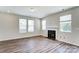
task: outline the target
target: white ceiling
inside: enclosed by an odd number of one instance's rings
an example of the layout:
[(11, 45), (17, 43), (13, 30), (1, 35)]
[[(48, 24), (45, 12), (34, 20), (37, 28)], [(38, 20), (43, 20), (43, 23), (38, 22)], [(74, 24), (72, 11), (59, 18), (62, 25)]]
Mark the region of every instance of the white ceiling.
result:
[[(0, 11), (2, 12), (6, 12), (13, 13), (21, 15), (29, 16), (41, 18), (46, 16), (50, 14), (51, 14), (62, 11), (62, 9), (68, 9), (74, 7), (72, 6), (0, 6)], [(31, 13), (30, 8), (34, 8), (35, 10), (33, 13), (32, 11)]]

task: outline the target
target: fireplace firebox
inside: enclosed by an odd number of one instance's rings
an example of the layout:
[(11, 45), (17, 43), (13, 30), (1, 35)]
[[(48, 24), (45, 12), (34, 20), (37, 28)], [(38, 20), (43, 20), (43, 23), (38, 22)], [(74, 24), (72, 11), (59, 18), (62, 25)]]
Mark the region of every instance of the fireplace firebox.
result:
[(56, 40), (56, 31), (54, 30), (48, 30), (48, 37), (49, 39)]

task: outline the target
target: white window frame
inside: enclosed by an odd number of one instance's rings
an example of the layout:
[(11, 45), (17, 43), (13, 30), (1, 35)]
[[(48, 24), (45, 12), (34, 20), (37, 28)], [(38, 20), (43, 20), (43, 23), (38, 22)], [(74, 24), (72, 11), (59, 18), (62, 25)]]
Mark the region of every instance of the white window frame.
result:
[[(27, 19), (25, 19), (21, 18), (20, 20), (19, 18), (19, 33), (26, 33), (27, 31)], [(24, 23), (25, 23), (25, 24), (24, 25)]]
[[(60, 16), (60, 31), (63, 32), (71, 32), (71, 25), (72, 21), (71, 14), (67, 14), (69, 15)], [(62, 27), (64, 26), (62, 24), (64, 23), (65, 24), (69, 23), (70, 25), (70, 30), (64, 31)]]
[(41, 24), (42, 26), (42, 30), (46, 30), (46, 20), (42, 20)]
[[(35, 30), (34, 28), (36, 27), (34, 26), (35, 24), (34, 24), (35, 23), (34, 20), (28, 20), (28, 32), (34, 32)], [(29, 22), (32, 21), (33, 22), (33, 24)], [(29, 28), (31, 28), (29, 29)], [(30, 24), (29, 23), (30, 23)], [(31, 26), (31, 27), (30, 27)], [(32, 31), (31, 31), (32, 30)]]

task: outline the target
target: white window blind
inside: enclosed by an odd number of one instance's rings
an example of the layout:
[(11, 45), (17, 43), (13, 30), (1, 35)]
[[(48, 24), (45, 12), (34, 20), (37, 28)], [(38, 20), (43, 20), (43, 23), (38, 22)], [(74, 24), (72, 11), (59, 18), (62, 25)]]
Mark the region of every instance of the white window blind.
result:
[(25, 19), (19, 19), (19, 32), (22, 33), (26, 33), (27, 31), (27, 20)]
[(46, 30), (46, 20), (42, 20), (42, 30)]
[(28, 32), (34, 32), (34, 20), (28, 20)]
[(61, 16), (60, 19), (60, 31), (63, 32), (71, 32), (71, 15), (64, 15), (66, 16)]

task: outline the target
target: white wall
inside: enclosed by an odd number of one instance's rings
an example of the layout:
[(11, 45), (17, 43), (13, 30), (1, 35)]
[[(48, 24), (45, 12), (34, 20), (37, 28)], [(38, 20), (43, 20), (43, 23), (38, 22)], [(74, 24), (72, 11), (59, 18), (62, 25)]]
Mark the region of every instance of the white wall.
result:
[[(27, 17), (25, 16), (21, 16), (13, 14), (4, 13), (0, 13), (0, 41), (12, 39), (21, 38), (26, 37), (35, 36), (40, 34), (40, 20), (37, 18)], [(35, 32), (31, 33), (27, 33), (29, 32), (23, 34), (19, 33), (19, 18), (33, 19), (35, 20)]]
[[(66, 42), (71, 44), (78, 45), (79, 47), (79, 7), (74, 8), (63, 12), (62, 12), (50, 15), (42, 19), (46, 19), (47, 21), (47, 29), (46, 31), (42, 31), (41, 34), (45, 36), (47, 36), (47, 31), (49, 29), (56, 30), (57, 34), (56, 39), (60, 41)], [(59, 22), (60, 18), (59, 20), (60, 16), (64, 15), (68, 15), (66, 14), (71, 14), (72, 16), (72, 32), (70, 33), (63, 33), (59, 31)]]

